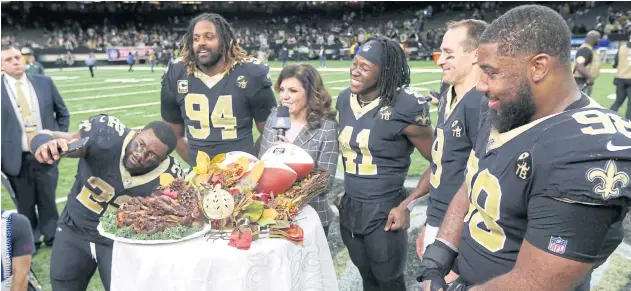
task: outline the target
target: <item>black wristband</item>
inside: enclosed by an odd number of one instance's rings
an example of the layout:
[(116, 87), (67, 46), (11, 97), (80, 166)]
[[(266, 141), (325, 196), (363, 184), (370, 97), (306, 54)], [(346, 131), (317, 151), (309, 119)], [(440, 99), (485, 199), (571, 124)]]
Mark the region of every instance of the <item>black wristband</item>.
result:
[(430, 244), (427, 248), (423, 256), (423, 262), (427, 262), (427, 264), (421, 264), (427, 266), (439, 269), (443, 274), (443, 275), (447, 275), (451, 269), (456, 258), (458, 253), (451, 248), (446, 244), (439, 240), (435, 240), (434, 243)]
[(49, 141), (53, 140), (53, 137), (47, 134), (43, 134), (41, 132), (31, 139), (30, 147), (31, 153), (35, 154), (38, 148)]

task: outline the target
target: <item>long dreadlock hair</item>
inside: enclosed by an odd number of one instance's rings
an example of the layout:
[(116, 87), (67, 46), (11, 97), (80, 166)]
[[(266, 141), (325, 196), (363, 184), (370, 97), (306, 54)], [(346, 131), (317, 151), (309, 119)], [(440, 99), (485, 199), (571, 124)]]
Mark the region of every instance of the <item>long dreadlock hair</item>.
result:
[(398, 90), (402, 89), (410, 85), (410, 69), (404, 52), (398, 43), (386, 37), (380, 36), (369, 38), (368, 41), (375, 40), (381, 43), (383, 48), (381, 57), (382, 61), (382, 65), (378, 76), (376, 86), (379, 93), (378, 96), (381, 96), (379, 108), (393, 104), (397, 95)]
[(193, 37), (195, 25), (200, 21), (206, 20), (213, 23), (220, 37), (219, 46), (219, 50), (222, 54), (222, 58), (227, 67), (228, 70), (232, 71), (237, 64), (246, 62), (249, 58), (245, 50), (238, 45), (232, 28), (228, 22), (220, 15), (213, 13), (203, 13), (190, 21), (187, 31), (183, 38), (181, 48), (182, 59), (186, 66), (188, 75), (194, 74), (197, 65), (193, 47)]

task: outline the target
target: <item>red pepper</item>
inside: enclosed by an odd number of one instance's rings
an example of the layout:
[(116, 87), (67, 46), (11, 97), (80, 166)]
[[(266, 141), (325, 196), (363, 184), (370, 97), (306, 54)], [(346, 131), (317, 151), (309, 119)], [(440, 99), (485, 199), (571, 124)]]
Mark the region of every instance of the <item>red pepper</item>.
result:
[(173, 192), (168, 188), (163, 191), (163, 195), (164, 195), (170, 198), (175, 200), (176, 198), (177, 200), (177, 192)]

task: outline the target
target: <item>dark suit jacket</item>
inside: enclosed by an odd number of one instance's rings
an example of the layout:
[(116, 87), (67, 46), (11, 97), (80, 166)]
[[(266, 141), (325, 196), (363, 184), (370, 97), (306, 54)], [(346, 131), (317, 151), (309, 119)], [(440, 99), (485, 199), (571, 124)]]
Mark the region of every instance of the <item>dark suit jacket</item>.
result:
[[(12, 98), (5, 85), (5, 76), (2, 76), (1, 99), (1, 137), (2, 141), (1, 146), (1, 169), (3, 173), (14, 176), (18, 174), (20, 170), (22, 157), (21, 135), (23, 129), (20, 125), (15, 111), (9, 98)], [(39, 105), (41, 121), (43, 129), (55, 131), (67, 131), (69, 126), (69, 121), (70, 115), (63, 100), (58, 91), (51, 78), (43, 75), (35, 75), (26, 75), (31, 83), (36, 93)]]

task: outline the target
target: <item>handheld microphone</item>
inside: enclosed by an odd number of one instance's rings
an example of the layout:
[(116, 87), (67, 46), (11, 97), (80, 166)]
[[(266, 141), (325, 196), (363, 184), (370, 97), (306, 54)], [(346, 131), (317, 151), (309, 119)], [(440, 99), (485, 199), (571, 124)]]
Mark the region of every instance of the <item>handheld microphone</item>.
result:
[(273, 121), (272, 128), (276, 129), (277, 130), (277, 134), (280, 135), (285, 136), (285, 132), (291, 128), (291, 120), (290, 122), (288, 107), (284, 106), (279, 106), (277, 110), (276, 118)]
[(432, 101), (432, 97), (437, 98), (435, 99), (440, 99), (440, 94), (434, 90), (430, 91), (428, 96), (425, 96), (425, 100), (428, 102), (430, 102)]

